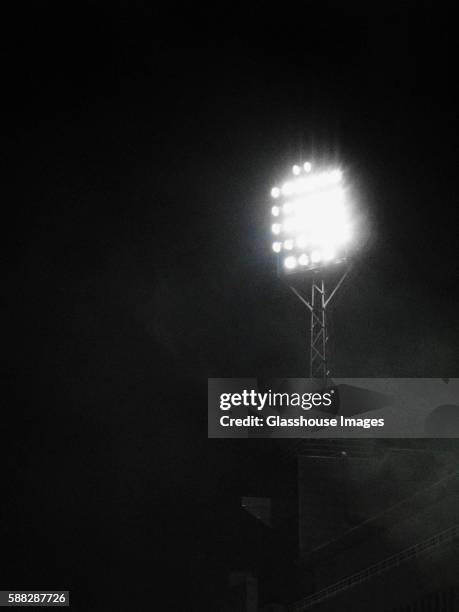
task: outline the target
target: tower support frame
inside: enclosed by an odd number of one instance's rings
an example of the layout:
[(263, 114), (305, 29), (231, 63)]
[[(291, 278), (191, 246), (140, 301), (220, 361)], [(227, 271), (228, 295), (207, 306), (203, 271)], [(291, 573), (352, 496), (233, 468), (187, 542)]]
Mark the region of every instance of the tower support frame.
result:
[(309, 347), (309, 377), (320, 382), (324, 388), (327, 388), (330, 375), (330, 356), (328, 347), (329, 337), (329, 332), (327, 322), (327, 308), (338, 290), (341, 286), (350, 271), (349, 265), (327, 296), (326, 282), (323, 275), (316, 274), (311, 277), (310, 292), (310, 296), (309, 300), (302, 295), (295, 287), (289, 285), (291, 290), (310, 311)]

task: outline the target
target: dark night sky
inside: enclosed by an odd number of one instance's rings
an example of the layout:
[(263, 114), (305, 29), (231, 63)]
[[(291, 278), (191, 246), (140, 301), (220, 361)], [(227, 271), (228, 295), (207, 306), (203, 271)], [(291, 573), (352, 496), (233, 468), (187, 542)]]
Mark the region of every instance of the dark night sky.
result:
[[(116, 8), (64, 9), (45, 4), (25, 15), (11, 14), (3, 46), (7, 136), (4, 142), (9, 185), (5, 198), (7, 255), (7, 325), (12, 339), (8, 355), (13, 400), (5, 406), (7, 498), (1, 524), (12, 557), (5, 576), (26, 589), (34, 575), (38, 584), (67, 584), (90, 600), (99, 563), (105, 564), (104, 585), (123, 579), (143, 592), (158, 550), (166, 576), (181, 571), (188, 586), (189, 563), (181, 557), (184, 548), (213, 548), (211, 535), (204, 545), (184, 522), (184, 514), (199, 525), (208, 511), (214, 517), (262, 477), (249, 466), (261, 456), (260, 448), (238, 449), (206, 441), (206, 376), (302, 375), (307, 364), (302, 335), (306, 329), (305, 313), (275, 276), (267, 227), (269, 187), (299, 159), (329, 159), (344, 164), (372, 224), (372, 234), (334, 313), (335, 373), (344, 376), (457, 376), (457, 131), (453, 27), (435, 3), (408, 3), (381, 11), (326, 3), (299, 16), (295, 5), (261, 18), (262, 7), (243, 12), (162, 15), (142, 3), (117, 4)], [(48, 545), (43, 564), (35, 547)], [(49, 544), (49, 529), (63, 536)]]

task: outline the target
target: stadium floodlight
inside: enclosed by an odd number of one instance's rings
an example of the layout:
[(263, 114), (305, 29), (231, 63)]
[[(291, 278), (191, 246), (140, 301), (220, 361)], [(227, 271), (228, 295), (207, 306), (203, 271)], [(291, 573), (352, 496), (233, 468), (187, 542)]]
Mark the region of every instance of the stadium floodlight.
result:
[(287, 180), (280, 188), (276, 187), (271, 190), (272, 197), (280, 201), (270, 210), (277, 221), (272, 225), (272, 232), (282, 240), (283, 246), (277, 252), (283, 264), (279, 267), (290, 273), (298, 273), (297, 267), (286, 264), (287, 258), (293, 255), (299, 258), (304, 254), (308, 259), (308, 265), (300, 268), (302, 273), (327, 265), (339, 264), (346, 260), (351, 233), (351, 225), (350, 210), (346, 195), (346, 189), (343, 183), (343, 172), (338, 168), (326, 169), (313, 173), (310, 161), (302, 165), (293, 165), (293, 173), (296, 178)]
[[(271, 208), (272, 230), (274, 237), (272, 248), (277, 257), (279, 274), (289, 280), (289, 287), (311, 312), (310, 355), (310, 377), (321, 379), (325, 387), (330, 373), (327, 346), (329, 338), (326, 321), (326, 309), (350, 270), (350, 256), (354, 231), (351, 204), (348, 200), (348, 190), (341, 168), (333, 167), (315, 169), (310, 161), (292, 166), (292, 175), (271, 190), (271, 196), (277, 203)], [(306, 298), (302, 293), (302, 289), (292, 285), (294, 281), (310, 283), (310, 297)], [(336, 273), (341, 275), (330, 292), (326, 292), (325, 279), (329, 285)]]

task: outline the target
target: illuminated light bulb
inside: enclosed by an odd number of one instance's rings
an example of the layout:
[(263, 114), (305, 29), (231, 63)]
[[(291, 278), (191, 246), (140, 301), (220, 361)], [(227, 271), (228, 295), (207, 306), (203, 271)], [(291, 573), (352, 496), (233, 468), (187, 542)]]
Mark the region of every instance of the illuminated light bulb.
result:
[(300, 166), (296, 165), (294, 165), (292, 169), (293, 174), (297, 176), (298, 175), (300, 174), (301, 170)]
[(273, 216), (278, 217), (280, 213), (280, 208), (277, 206), (273, 206), (271, 210)]
[(282, 187), (281, 191), (284, 196), (290, 195), (292, 192), (292, 185), (290, 182), (286, 182)]
[(279, 242), (275, 242), (272, 244), (272, 248), (275, 253), (279, 253), (280, 252), (282, 248), (282, 244)]
[(281, 225), (277, 223), (276, 223), (272, 225), (272, 233), (276, 235), (278, 235), (280, 233), (281, 229)]
[(297, 265), (297, 261), (295, 257), (293, 256), (288, 256), (284, 261), (284, 265), (287, 269), (291, 270), (294, 269)]
[(281, 190), (277, 187), (273, 187), (271, 191), (271, 196), (276, 199), (277, 198), (280, 196), (281, 192)]
[(307, 255), (306, 254), (302, 254), (299, 258), (299, 264), (302, 266), (307, 266), (309, 263), (309, 259)]
[(288, 250), (292, 250), (293, 248), (293, 240), (289, 239), (285, 241), (283, 247), (284, 245), (284, 249)]
[(309, 173), (311, 171), (312, 167), (311, 163), (309, 162), (305, 162), (303, 166), (304, 170)]

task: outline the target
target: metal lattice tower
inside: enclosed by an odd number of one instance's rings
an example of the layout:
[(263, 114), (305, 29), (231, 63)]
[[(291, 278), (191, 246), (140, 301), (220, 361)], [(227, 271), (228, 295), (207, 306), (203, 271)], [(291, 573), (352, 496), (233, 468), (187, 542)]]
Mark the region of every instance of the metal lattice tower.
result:
[(325, 387), (329, 374), (327, 359), (327, 348), (328, 336), (326, 320), (326, 311), (325, 284), (323, 279), (312, 281), (311, 288), (310, 313), (311, 311), (310, 336), (310, 378), (322, 380)]
[(294, 287), (290, 284), (290, 288), (301, 301), (310, 310), (310, 330), (309, 353), (309, 378), (320, 381), (324, 388), (326, 389), (330, 375), (329, 362), (330, 360), (327, 348), (329, 337), (327, 325), (327, 307), (350, 271), (351, 266), (348, 266), (334, 287), (329, 295), (326, 294), (325, 281), (323, 277), (313, 276), (311, 279), (310, 302)]

